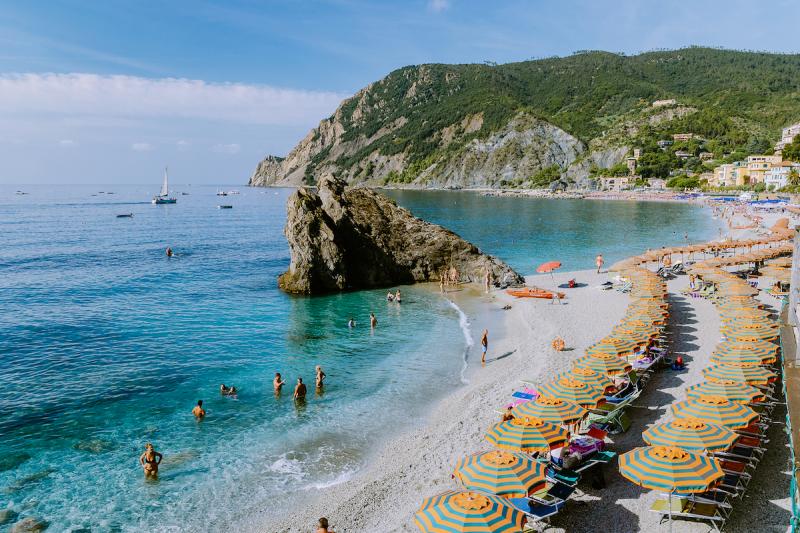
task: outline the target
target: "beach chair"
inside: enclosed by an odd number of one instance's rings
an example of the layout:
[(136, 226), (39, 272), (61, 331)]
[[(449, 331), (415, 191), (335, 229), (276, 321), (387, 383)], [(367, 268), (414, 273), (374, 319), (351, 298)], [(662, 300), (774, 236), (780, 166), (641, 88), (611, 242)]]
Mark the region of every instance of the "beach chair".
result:
[(534, 500), (539, 503), (553, 505), (563, 504), (576, 490), (576, 485), (572, 485), (558, 481), (556, 481), (543, 491), (538, 492), (531, 495), (530, 499)]
[(556, 514), (560, 511), (564, 504), (543, 504), (528, 498), (511, 498), (507, 501), (514, 507), (525, 514), (530, 521), (547, 523), (548, 519)]
[(726, 518), (717, 504), (707, 503), (702, 503), (684, 498), (672, 497), (670, 507), (670, 500), (666, 499), (660, 499), (656, 500), (650, 510), (661, 514), (661, 521), (672, 519), (678, 519), (694, 521), (703, 521), (708, 522), (718, 533)]

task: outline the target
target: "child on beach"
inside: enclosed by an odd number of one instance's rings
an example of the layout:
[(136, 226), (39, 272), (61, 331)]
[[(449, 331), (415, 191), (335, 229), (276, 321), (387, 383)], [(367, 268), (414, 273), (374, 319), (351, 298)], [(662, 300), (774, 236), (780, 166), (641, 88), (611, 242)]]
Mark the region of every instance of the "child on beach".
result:
[(488, 347), (488, 330), (484, 328), (482, 335), (481, 341), (482, 351), (482, 356), (481, 360), (482, 364), (485, 364), (485, 359)]

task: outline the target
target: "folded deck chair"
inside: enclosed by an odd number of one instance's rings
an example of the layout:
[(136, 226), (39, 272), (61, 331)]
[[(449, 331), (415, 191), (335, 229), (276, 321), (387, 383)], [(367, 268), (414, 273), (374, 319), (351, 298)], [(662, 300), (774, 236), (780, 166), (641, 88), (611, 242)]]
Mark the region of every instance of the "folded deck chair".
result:
[(706, 521), (710, 523), (714, 529), (718, 532), (725, 521), (725, 517), (721, 512), (718, 505), (709, 503), (701, 503), (682, 498), (672, 497), (670, 506), (668, 499), (660, 499), (655, 502), (650, 510), (661, 514), (661, 521), (668, 519), (676, 519), (700, 521)]

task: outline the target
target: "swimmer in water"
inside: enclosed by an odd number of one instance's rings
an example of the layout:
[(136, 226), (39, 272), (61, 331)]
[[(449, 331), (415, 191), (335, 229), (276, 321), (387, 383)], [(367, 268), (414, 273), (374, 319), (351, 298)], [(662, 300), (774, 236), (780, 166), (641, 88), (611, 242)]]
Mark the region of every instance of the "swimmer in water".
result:
[(374, 313), (371, 312), (370, 315), (370, 326), (371, 328), (375, 328), (376, 327), (378, 322), (374, 314)]
[(293, 396), (295, 400), (305, 400), (307, 389), (301, 377), (298, 377), (296, 386), (294, 392)]
[(399, 288), (396, 292), (394, 300), (399, 303), (401, 302), (401, 292)]
[(386, 299), (390, 302), (394, 300), (394, 295), (391, 291), (387, 293)]
[(356, 323), (352, 317), (351, 317), (348, 322), (348, 327), (350, 328), (354, 328), (356, 325)]
[(172, 247), (167, 247), (166, 252), (166, 256), (169, 257), (173, 257), (174, 254), (171, 248)]
[(323, 371), (320, 365), (315, 366), (316, 374), (316, 386), (317, 390), (321, 390), (323, 388), (326, 375)]
[(162, 454), (155, 451), (153, 445), (147, 442), (144, 453), (140, 457), (140, 463), (142, 467), (146, 478), (156, 478), (158, 473), (158, 467), (163, 458)]
[(275, 373), (275, 376), (273, 380), (273, 386), (276, 393), (280, 393), (282, 387), (285, 383), (285, 382), (282, 378), (280, 373)]
[(202, 406), (203, 405), (203, 401), (202, 400), (198, 400), (197, 405), (193, 408), (192, 413), (197, 419), (203, 419), (206, 413)]
[(234, 386), (227, 387), (225, 384), (221, 384), (220, 389), (221, 394), (228, 396), (231, 396), (236, 395), (238, 391), (236, 387)]

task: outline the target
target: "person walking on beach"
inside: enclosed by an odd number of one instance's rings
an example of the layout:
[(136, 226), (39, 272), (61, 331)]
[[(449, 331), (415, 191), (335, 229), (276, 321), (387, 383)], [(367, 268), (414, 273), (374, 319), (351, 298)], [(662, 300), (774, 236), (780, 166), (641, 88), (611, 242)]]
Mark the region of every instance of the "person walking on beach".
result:
[(203, 401), (202, 400), (198, 400), (197, 405), (193, 408), (192, 413), (197, 419), (203, 419), (206, 413), (202, 406), (203, 405)]
[(598, 254), (595, 261), (596, 263), (597, 270), (597, 274), (599, 274), (601, 269), (604, 264), (604, 260), (602, 254)]
[(276, 394), (280, 394), (282, 387), (285, 383), (286, 382), (282, 379), (281, 374), (276, 372), (273, 380), (273, 384), (274, 390)]
[(144, 472), (145, 478), (156, 478), (158, 473), (158, 467), (163, 458), (162, 454), (155, 451), (153, 446), (151, 443), (147, 443), (143, 454), (141, 455), (139, 460)]
[(296, 386), (294, 390), (293, 398), (296, 400), (305, 400), (307, 389), (301, 377), (298, 377)]
[(316, 387), (318, 391), (322, 390), (326, 376), (320, 365), (315, 366), (316, 376)]
[(482, 347), (482, 356), (481, 360), (482, 364), (485, 364), (485, 360), (488, 347), (488, 329), (484, 329), (482, 335), (480, 342)]
[(370, 314), (370, 327), (374, 329), (377, 325), (378, 323), (373, 311)]

